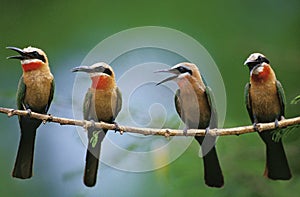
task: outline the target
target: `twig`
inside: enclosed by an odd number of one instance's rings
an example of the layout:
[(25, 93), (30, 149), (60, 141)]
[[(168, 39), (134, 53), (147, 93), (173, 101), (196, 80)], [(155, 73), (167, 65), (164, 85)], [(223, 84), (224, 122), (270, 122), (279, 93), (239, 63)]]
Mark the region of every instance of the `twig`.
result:
[[(182, 130), (168, 129), (163, 129), (143, 128), (124, 126), (119, 125), (119, 132), (122, 133), (124, 132), (141, 134), (146, 135), (159, 135), (167, 137), (172, 136), (184, 136), (184, 135)], [(73, 125), (80, 126), (86, 128), (92, 126), (93, 124), (92, 122), (84, 120), (78, 120), (65, 118), (57, 117), (50, 115), (42, 114), (31, 112), (29, 117), (42, 120), (44, 123), (49, 122), (53, 122), (58, 123), (62, 125)], [(219, 129), (210, 129), (209, 134), (213, 136), (239, 135), (254, 132), (256, 132), (251, 124), (250, 126), (243, 126), (231, 128)], [(24, 116), (28, 116), (30, 112), (23, 110), (18, 110), (0, 107), (0, 113), (5, 113), (10, 117), (15, 115)], [(279, 128), (300, 124), (300, 116), (294, 118), (286, 119), (279, 121)], [(260, 132), (263, 131), (275, 129), (274, 121), (270, 123), (263, 123), (257, 124), (257, 127)], [(95, 122), (95, 128), (102, 129), (100, 128), (111, 130), (116, 130), (115, 124), (110, 124), (103, 122)], [(186, 136), (205, 136), (205, 129), (189, 129)]]

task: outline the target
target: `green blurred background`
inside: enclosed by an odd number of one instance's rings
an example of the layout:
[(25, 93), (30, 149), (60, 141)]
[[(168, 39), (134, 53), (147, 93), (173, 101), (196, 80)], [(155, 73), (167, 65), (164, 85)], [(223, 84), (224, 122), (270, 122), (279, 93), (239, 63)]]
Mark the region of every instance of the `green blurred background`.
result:
[[(284, 86), (288, 103), (300, 92), (299, 86), (300, 62), (300, 1), (263, 0), (241, 1), (237, 0), (217, 1), (124, 1), (120, 0), (106, 1), (33, 1), (1, 0), (0, 13), (0, 81), (0, 106), (14, 108), (17, 83), (22, 71), (18, 62), (5, 59), (13, 53), (4, 47), (8, 46), (25, 47), (31, 45), (44, 49), (48, 56), (57, 86), (54, 102), (49, 112), (57, 116), (72, 117), (70, 106), (72, 101), (72, 90), (70, 85), (75, 79), (69, 71), (73, 66), (77, 66), (94, 46), (107, 37), (125, 29), (142, 26), (163, 26), (179, 30), (193, 37), (207, 49), (217, 64), (224, 80), (227, 94), (227, 112), (224, 127), (231, 127), (250, 123), (244, 104), (243, 87), (249, 79), (248, 68), (242, 65), (250, 53), (257, 51), (264, 53), (271, 61), (278, 78)], [(35, 174), (33, 178), (25, 181), (13, 179), (11, 173), (19, 139), (17, 117), (8, 118), (3, 113), (0, 117), (1, 132), (0, 145), (0, 195), (5, 196), (155, 196), (230, 196), (298, 196), (300, 191), (300, 145), (299, 128), (284, 139), (286, 151), (293, 174), (292, 180), (284, 182), (267, 180), (262, 176), (265, 163), (264, 146), (256, 134), (223, 137), (218, 139), (218, 151), (225, 178), (225, 186), (221, 189), (207, 188), (203, 181), (202, 160), (196, 156), (199, 148), (196, 142), (192, 143), (184, 154), (168, 166), (154, 171), (138, 173), (120, 171), (102, 164), (96, 187), (87, 189), (82, 183), (85, 150), (74, 128), (70, 126), (61, 126), (49, 123), (40, 127), (36, 145), (34, 169)], [(286, 117), (293, 117), (299, 115), (300, 105), (286, 105)]]

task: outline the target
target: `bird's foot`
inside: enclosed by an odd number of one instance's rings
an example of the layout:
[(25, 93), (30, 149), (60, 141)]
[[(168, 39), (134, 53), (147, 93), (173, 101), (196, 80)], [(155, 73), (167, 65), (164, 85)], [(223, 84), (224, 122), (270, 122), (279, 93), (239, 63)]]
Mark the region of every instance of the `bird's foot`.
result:
[(183, 130), (183, 135), (186, 136), (187, 136), (187, 132), (188, 128), (186, 125), (185, 128)]
[(275, 122), (275, 127), (276, 129), (279, 128), (279, 122), (277, 118), (276, 117), (274, 124)]
[(210, 128), (208, 126), (205, 130), (205, 134), (206, 136), (209, 132)]
[(259, 123), (254, 122), (256, 123), (253, 123), (253, 127), (256, 132), (259, 132), (259, 129), (257, 125)]
[(122, 136), (123, 132), (120, 128), (117, 122), (114, 121), (113, 123), (115, 126), (115, 133), (117, 132), (121, 132), (120, 133)]
[(91, 124), (91, 125), (88, 126), (88, 130), (89, 129), (95, 130), (95, 121), (93, 120), (89, 120)]
[(8, 114), (7, 112), (7, 116), (10, 117), (14, 115), (15, 109), (11, 109), (9, 112)]
[(31, 117), (32, 110), (28, 108), (27, 110), (26, 108), (27, 114), (27, 115), (30, 119)]

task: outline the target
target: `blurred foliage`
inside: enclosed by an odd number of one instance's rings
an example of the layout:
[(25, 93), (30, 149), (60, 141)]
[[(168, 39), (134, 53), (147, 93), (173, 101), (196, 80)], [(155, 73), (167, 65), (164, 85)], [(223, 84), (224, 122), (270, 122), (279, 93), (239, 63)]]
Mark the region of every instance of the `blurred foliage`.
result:
[[(299, 92), (300, 55), (300, 1), (263, 0), (241, 1), (237, 0), (221, 1), (174, 0), (156, 1), (119, 0), (111, 1), (94, 0), (88, 1), (38, 1), (0, 0), (0, 68), (0, 106), (15, 107), (15, 92), (21, 72), (18, 62), (5, 60), (12, 52), (4, 48), (8, 46), (24, 47), (31, 45), (44, 49), (49, 58), (53, 74), (55, 75), (57, 87), (54, 103), (51, 107), (50, 114), (72, 117), (70, 106), (72, 95), (72, 87), (66, 84), (72, 84), (74, 76), (68, 71), (71, 67), (79, 65), (83, 58), (94, 46), (107, 37), (120, 31), (130, 28), (149, 25), (170, 27), (186, 33), (201, 43), (209, 52), (217, 64), (223, 77), (227, 94), (227, 113), (225, 127), (246, 125), (250, 123), (244, 104), (243, 89), (249, 77), (248, 70), (243, 63), (250, 53), (257, 51), (266, 54), (285, 90), (287, 100), (291, 101)], [(101, 163), (98, 178), (98, 182), (95, 188), (86, 188), (82, 183), (82, 178), (85, 150), (73, 128), (49, 124), (41, 126), (37, 139), (35, 159), (35, 176), (29, 180), (18, 180), (10, 178), (19, 138), (17, 118), (8, 118), (4, 115), (0, 115), (1, 130), (0, 149), (0, 193), (4, 196), (92, 196), (235, 196), (298, 196), (300, 189), (300, 145), (299, 129), (284, 139), (286, 151), (293, 174), (292, 181), (269, 181), (262, 176), (265, 163), (264, 145), (256, 134), (237, 136), (230, 136), (219, 138), (217, 148), (225, 179), (225, 186), (221, 189), (206, 188), (203, 179), (203, 167), (201, 158), (197, 157), (199, 147), (195, 141), (176, 161), (169, 165), (154, 171), (139, 173), (126, 172), (112, 168)], [(299, 116), (300, 105), (286, 105), (287, 117)], [(138, 148), (133, 144), (130, 149)], [(116, 158), (122, 160), (126, 158)]]
[(300, 100), (300, 95), (296, 96), (291, 102), (291, 104), (297, 104)]

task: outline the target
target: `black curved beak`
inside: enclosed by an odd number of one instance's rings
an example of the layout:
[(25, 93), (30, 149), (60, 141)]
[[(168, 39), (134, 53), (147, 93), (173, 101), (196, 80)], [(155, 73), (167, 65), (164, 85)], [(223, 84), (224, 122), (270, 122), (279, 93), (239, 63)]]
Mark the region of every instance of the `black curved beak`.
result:
[(82, 72), (91, 73), (100, 72), (104, 72), (105, 70), (106, 69), (102, 66), (99, 66), (94, 68), (90, 66), (80, 66), (76, 67), (70, 70), (73, 72)]
[(156, 84), (156, 86), (157, 86), (168, 81), (170, 81), (177, 78), (180, 73), (177, 69), (171, 68), (172, 69), (167, 69), (155, 71), (155, 73), (159, 73), (164, 72), (175, 74), (175, 75), (169, 77), (163, 80)]
[(23, 60), (28, 58), (28, 56), (23, 50), (16, 47), (7, 47), (5, 48), (10, 49), (19, 53), (21, 55), (11, 56), (7, 57), (7, 59), (18, 59)]

